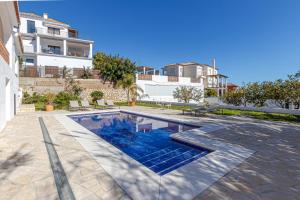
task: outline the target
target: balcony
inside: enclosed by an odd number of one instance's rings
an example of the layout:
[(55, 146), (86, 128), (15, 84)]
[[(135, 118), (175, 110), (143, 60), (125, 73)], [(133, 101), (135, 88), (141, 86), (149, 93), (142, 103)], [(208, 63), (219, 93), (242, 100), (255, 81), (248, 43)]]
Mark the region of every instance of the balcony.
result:
[(63, 51), (62, 51), (58, 49), (52, 49), (46, 48), (42, 48), (41, 51), (43, 53), (50, 54), (59, 55), (63, 55)]
[(57, 32), (58, 31), (49, 31), (47, 27), (36, 27), (36, 33), (46, 35), (53, 36), (64, 37), (68, 37), (68, 36), (67, 32), (61, 31), (61, 30)]
[(8, 65), (9, 63), (9, 53), (6, 48), (3, 42), (0, 40), (0, 56), (2, 56), (2, 57), (5, 61)]

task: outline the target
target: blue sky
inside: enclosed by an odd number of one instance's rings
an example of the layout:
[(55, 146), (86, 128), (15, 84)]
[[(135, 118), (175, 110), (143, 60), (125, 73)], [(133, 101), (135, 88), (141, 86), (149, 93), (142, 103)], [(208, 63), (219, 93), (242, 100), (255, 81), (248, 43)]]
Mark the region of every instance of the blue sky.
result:
[(162, 68), (165, 64), (188, 61), (210, 64), (214, 57), (221, 73), (230, 76), (230, 81), (239, 84), (251, 81), (273, 80), (281, 78), (300, 70), (300, 0), (294, 0), (101, 0), (93, 1), (89, 0), (79, 1), (65, 0), (61, 1), (20, 2), (20, 10), (33, 12), (40, 14), (47, 12), (49, 17), (63, 21), (78, 29), (80, 37), (95, 40), (94, 52), (101, 51), (110, 54), (117, 54), (132, 59), (139, 65), (144, 65)]

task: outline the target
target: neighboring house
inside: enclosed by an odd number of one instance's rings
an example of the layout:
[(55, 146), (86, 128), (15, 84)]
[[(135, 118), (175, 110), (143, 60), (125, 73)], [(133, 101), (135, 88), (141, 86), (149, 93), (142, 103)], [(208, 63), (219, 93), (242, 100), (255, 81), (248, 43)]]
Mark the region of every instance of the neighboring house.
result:
[(239, 87), (238, 85), (232, 83), (228, 83), (227, 86), (227, 91), (232, 92), (236, 91)]
[(163, 69), (163, 75), (169, 76), (184, 77), (188, 77), (192, 79), (190, 80), (196, 81), (202, 79), (204, 80), (204, 87), (207, 88), (215, 89), (220, 97), (221, 96), (227, 91), (227, 76), (218, 73), (218, 69), (215, 65), (215, 61), (213, 61), (213, 65), (212, 66), (205, 64), (200, 64), (196, 62), (189, 62), (172, 64), (166, 65)]
[(0, 4), (0, 131), (5, 127), (6, 122), (13, 118), (16, 113), (16, 110), (19, 105), (18, 104), (19, 99), (18, 98), (19, 86), (18, 88), (19, 81), (18, 83), (19, 62), (18, 55), (20, 55), (22, 50), (22, 45), (18, 30), (20, 22), (18, 4), (16, 1), (2, 1)]
[(23, 63), (24, 71), (27, 68), (30, 73), (28, 76), (32, 76), (51, 77), (59, 73), (59, 69), (65, 67), (75, 69), (81, 69), (84, 67), (92, 67), (92, 55), (93, 41), (89, 40), (81, 39), (78, 36), (78, 31), (72, 28), (67, 24), (51, 18), (45, 12), (42, 16), (32, 13), (21, 12), (21, 22), (20, 31), (22, 35), (22, 39), (24, 48)]

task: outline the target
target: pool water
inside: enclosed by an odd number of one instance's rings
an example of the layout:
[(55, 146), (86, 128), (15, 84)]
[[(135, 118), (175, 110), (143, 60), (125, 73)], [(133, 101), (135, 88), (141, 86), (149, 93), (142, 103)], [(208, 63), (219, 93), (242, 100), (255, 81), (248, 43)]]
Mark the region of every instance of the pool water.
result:
[(123, 112), (110, 112), (106, 113), (85, 115), (70, 115), (72, 119), (97, 135), (114, 146), (159, 175), (163, 175), (202, 157), (211, 152), (210, 150), (199, 147), (192, 146), (173, 140), (170, 136), (171, 134), (192, 129), (199, 128), (198, 126), (187, 125), (154, 118), (137, 115)]

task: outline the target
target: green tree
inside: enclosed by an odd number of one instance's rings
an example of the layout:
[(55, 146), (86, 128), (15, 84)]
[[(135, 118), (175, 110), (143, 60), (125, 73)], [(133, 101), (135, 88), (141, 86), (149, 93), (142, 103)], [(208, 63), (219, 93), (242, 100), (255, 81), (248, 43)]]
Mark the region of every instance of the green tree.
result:
[(105, 65), (110, 62), (110, 56), (105, 54), (106, 53), (101, 52), (97, 52), (93, 57), (93, 68), (97, 70), (99, 70)]
[(102, 53), (97, 53), (94, 57), (94, 69), (96, 69), (100, 70), (100, 76), (103, 80), (104, 82), (108, 81), (112, 83), (114, 87), (121, 85), (119, 82), (121, 82), (128, 74), (134, 76), (136, 72), (136, 66), (134, 62), (127, 58), (123, 58), (117, 55), (115, 56), (108, 56)]
[(230, 92), (226, 92), (224, 96), (222, 98), (223, 102), (237, 106), (239, 106), (244, 105), (245, 107), (245, 102), (244, 97), (245, 99), (244, 89), (240, 88), (235, 91)]
[(205, 97), (217, 97), (217, 91), (213, 89), (208, 88), (206, 89), (205, 90)]
[(173, 93), (173, 96), (174, 98), (179, 100), (180, 101), (184, 101), (182, 102), (188, 103), (192, 100), (199, 102), (203, 96), (203, 92), (201, 90), (194, 87), (186, 86), (179, 86), (181, 87), (177, 87)]
[(245, 98), (249, 103), (253, 103), (256, 106), (260, 107), (264, 106), (264, 104), (268, 98), (266, 91), (267, 87), (269, 87), (269, 83), (267, 82), (260, 83), (258, 82), (253, 82), (255, 83), (250, 83), (246, 85), (245, 90)]

